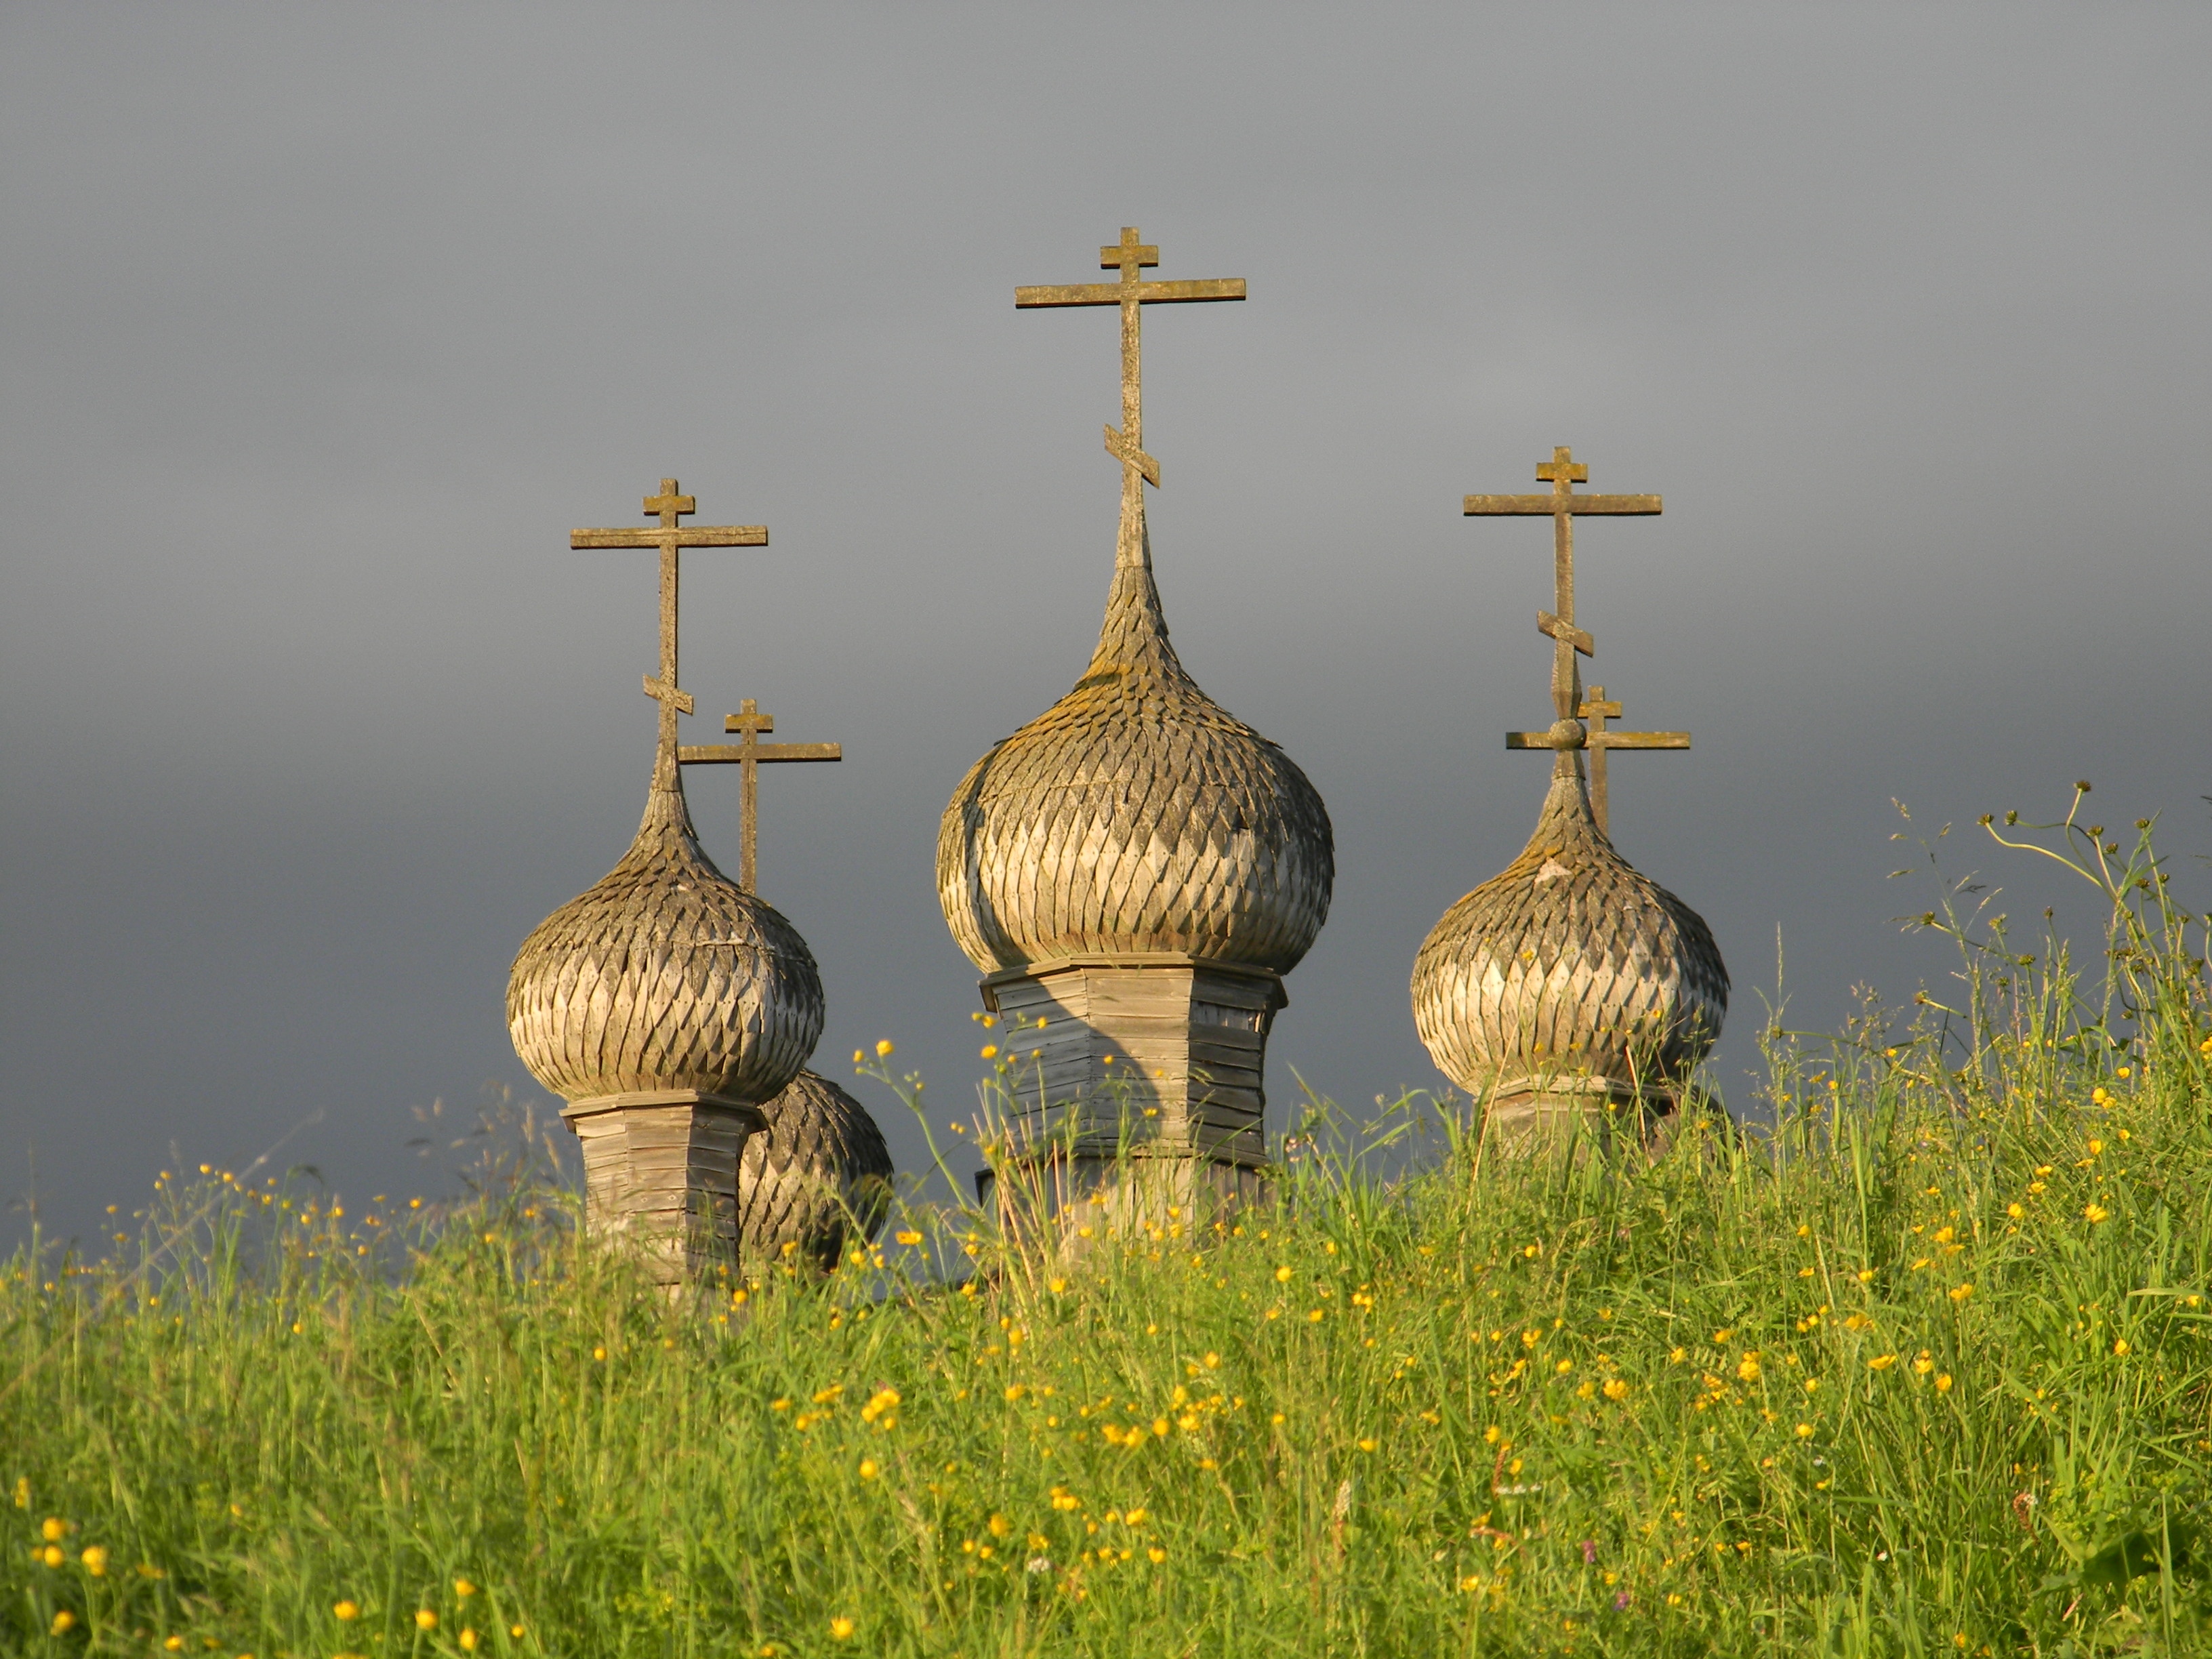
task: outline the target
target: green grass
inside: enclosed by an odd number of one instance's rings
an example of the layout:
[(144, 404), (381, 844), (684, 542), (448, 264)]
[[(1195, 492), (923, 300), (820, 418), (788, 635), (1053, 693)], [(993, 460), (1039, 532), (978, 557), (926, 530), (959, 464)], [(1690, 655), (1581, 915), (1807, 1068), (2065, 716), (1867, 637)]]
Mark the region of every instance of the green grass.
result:
[(2212, 1650), (2205, 1514), (2212, 1444), (2212, 1081), (2203, 969), (2143, 844), (2133, 863), (2080, 855), (2113, 905), (2111, 988), (2079, 996), (2062, 951), (2023, 963), (1990, 917), (1929, 916), (1960, 945), (1960, 994), (1921, 1005), (1909, 1029), (1870, 1013), (1826, 1044), (1770, 1033), (1771, 1137), (1689, 1142), (1656, 1165), (1483, 1165), (1450, 1133), (1416, 1172), (1385, 1179), (1324, 1121), (1304, 1125), (1273, 1212), (1191, 1236), (1180, 1218), (1069, 1267), (1006, 1249), (976, 1218), (924, 1218), (929, 1237), (817, 1284), (769, 1273), (745, 1297), (674, 1309), (617, 1259), (577, 1239), (572, 1202), (520, 1169), (464, 1205), (343, 1204), (249, 1174), (167, 1182), (128, 1254), (97, 1262), (19, 1255), (0, 1285), (0, 1648), (10, 1653), (332, 1655), (1006, 1655), (2063, 1653)]

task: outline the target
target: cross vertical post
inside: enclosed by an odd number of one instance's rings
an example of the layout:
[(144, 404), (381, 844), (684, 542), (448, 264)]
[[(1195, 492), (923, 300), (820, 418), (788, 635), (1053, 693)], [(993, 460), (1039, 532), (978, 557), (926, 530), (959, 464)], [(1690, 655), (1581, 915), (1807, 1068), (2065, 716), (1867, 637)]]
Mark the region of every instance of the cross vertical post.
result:
[(738, 886), (748, 894), (757, 892), (757, 769), (763, 763), (793, 762), (841, 762), (842, 747), (837, 744), (761, 744), (759, 736), (775, 729), (774, 716), (759, 712), (755, 698), (742, 699), (739, 713), (726, 717), (725, 730), (742, 734), (742, 740), (737, 744), (683, 746), (675, 752), (679, 764), (737, 764), (740, 769), (741, 848)]
[(1158, 264), (1158, 247), (1142, 244), (1138, 227), (1123, 227), (1119, 243), (1100, 248), (1100, 268), (1118, 270), (1118, 280), (1111, 283), (1018, 287), (1017, 308), (1114, 305), (1120, 308), (1123, 427), (1105, 428), (1105, 448), (1123, 463), (1123, 501), (1117, 557), (1124, 564), (1141, 560), (1144, 483), (1159, 486), (1158, 462), (1142, 449), (1141, 350), (1141, 307), (1151, 303), (1243, 301), (1247, 290), (1243, 278), (1165, 282), (1142, 280), (1141, 270)]
[(659, 554), (659, 676), (645, 676), (644, 691), (659, 703), (659, 728), (654, 780), (655, 788), (674, 787), (678, 779), (678, 715), (694, 713), (694, 700), (679, 688), (678, 665), (679, 550), (686, 547), (766, 546), (769, 534), (765, 526), (681, 526), (680, 519), (696, 513), (695, 498), (679, 494), (677, 478), (663, 477), (659, 495), (644, 498), (643, 512), (658, 519), (657, 528), (577, 529), (571, 532), (572, 549), (656, 548)]

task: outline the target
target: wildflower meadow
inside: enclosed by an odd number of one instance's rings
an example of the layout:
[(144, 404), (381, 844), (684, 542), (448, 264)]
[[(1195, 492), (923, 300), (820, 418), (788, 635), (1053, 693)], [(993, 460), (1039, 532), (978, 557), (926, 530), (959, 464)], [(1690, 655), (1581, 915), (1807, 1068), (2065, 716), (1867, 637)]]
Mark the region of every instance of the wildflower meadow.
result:
[[(1529, 1162), (1486, 1155), (1464, 1103), (1411, 1096), (1353, 1125), (1319, 1102), (1294, 1109), (1267, 1206), (1213, 1217), (1170, 1211), (1073, 1255), (1000, 1232), (990, 1212), (916, 1198), (830, 1278), (753, 1261), (672, 1303), (623, 1257), (580, 1236), (577, 1202), (529, 1139), (463, 1200), (344, 1199), (266, 1170), (175, 1170), (99, 1253), (20, 1252), (0, 1282), (0, 1650), (28, 1655), (697, 1656), (2203, 1653), (2212, 1650), (2212, 1048), (2203, 912), (2181, 908), (2148, 833), (2094, 834), (2075, 817), (2035, 835), (1990, 823), (2037, 878), (2092, 882), (2110, 919), (2095, 957), (2018, 932), (1961, 883), (1917, 920), (1956, 960), (1918, 999), (1818, 1038), (1769, 1018), (1761, 1091), (1650, 1158), (1618, 1152)], [(917, 1101), (892, 1052), (861, 1067)], [(969, 1134), (990, 1139), (995, 1069)]]

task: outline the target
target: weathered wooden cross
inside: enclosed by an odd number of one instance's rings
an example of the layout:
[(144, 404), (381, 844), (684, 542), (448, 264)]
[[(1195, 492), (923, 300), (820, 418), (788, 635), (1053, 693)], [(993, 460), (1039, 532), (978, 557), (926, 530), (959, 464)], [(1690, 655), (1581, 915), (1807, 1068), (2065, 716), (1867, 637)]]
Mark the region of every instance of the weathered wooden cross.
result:
[(1589, 479), (1588, 465), (1573, 462), (1570, 447), (1556, 447), (1553, 461), (1537, 465), (1537, 480), (1553, 483), (1550, 494), (1525, 495), (1469, 495), (1464, 498), (1464, 515), (1535, 515), (1553, 517), (1555, 527), (1555, 613), (1539, 611), (1538, 629), (1555, 641), (1553, 688), (1556, 714), (1563, 720), (1574, 718), (1581, 700), (1577, 653), (1594, 657), (1592, 636), (1575, 626), (1572, 519), (1579, 515), (1653, 515), (1662, 512), (1662, 498), (1656, 495), (1575, 495), (1571, 484)]
[[(1609, 833), (1608, 750), (1688, 750), (1692, 744), (1688, 732), (1650, 732), (1608, 731), (1607, 720), (1621, 716), (1622, 706), (1618, 700), (1607, 702), (1603, 685), (1591, 684), (1577, 713), (1587, 726), (1583, 744), (1589, 751), (1589, 795), (1593, 815), (1600, 830)], [(1551, 747), (1550, 744), (1517, 744), (1515, 738), (1545, 738), (1547, 734), (1510, 733), (1508, 747), (1529, 746)]]
[(1118, 244), (1100, 248), (1101, 269), (1118, 269), (1120, 280), (1111, 283), (1017, 287), (1017, 308), (1115, 305), (1121, 307), (1123, 427), (1105, 428), (1105, 448), (1124, 464), (1124, 486), (1120, 556), (1126, 562), (1135, 560), (1141, 520), (1141, 480), (1159, 486), (1158, 463), (1142, 449), (1140, 337), (1142, 305), (1156, 303), (1242, 301), (1247, 297), (1243, 279), (1216, 279), (1171, 282), (1142, 280), (1139, 270), (1158, 265), (1158, 247), (1141, 244), (1138, 228), (1124, 227)]
[(1548, 495), (1468, 495), (1462, 504), (1465, 516), (1547, 515), (1555, 523), (1555, 612), (1539, 611), (1537, 629), (1554, 641), (1553, 692), (1558, 720), (1549, 732), (1507, 733), (1508, 749), (1590, 750), (1592, 813), (1601, 830), (1610, 830), (1606, 754), (1609, 749), (1688, 749), (1687, 732), (1635, 733), (1607, 731), (1605, 722), (1621, 714), (1620, 704), (1604, 701), (1602, 687), (1592, 686), (1588, 699), (1583, 696), (1576, 655), (1594, 657), (1595, 640), (1575, 623), (1572, 519), (1579, 515), (1656, 515), (1662, 510), (1659, 495), (1575, 495), (1572, 483), (1588, 481), (1588, 465), (1573, 462), (1570, 447), (1556, 447), (1553, 461), (1537, 465), (1536, 478), (1553, 485)]
[(680, 526), (680, 518), (696, 514), (696, 498), (678, 494), (678, 479), (663, 477), (659, 495), (643, 499), (643, 512), (659, 518), (658, 528), (578, 529), (572, 532), (572, 549), (657, 548), (659, 554), (659, 668), (658, 676), (645, 676), (643, 690), (659, 702), (659, 749), (654, 777), (655, 787), (673, 787), (678, 776), (677, 716), (694, 713), (693, 699), (680, 689), (678, 676), (678, 552), (684, 548), (766, 545), (769, 536), (765, 526)]
[(841, 762), (842, 750), (840, 744), (760, 744), (760, 734), (774, 730), (774, 716), (758, 712), (755, 698), (742, 699), (739, 714), (726, 717), (725, 731), (742, 732), (742, 741), (737, 744), (683, 746), (677, 750), (678, 761), (684, 765), (733, 763), (741, 768), (741, 844), (739, 887), (747, 893), (757, 891), (757, 768), (761, 763), (793, 762)]

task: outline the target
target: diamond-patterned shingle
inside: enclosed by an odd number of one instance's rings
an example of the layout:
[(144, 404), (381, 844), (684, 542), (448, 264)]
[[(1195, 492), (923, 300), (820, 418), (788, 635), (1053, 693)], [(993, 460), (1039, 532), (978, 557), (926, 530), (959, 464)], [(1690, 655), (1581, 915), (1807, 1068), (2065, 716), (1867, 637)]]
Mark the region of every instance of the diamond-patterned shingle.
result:
[(982, 757), (956, 790), (940, 825), (937, 869), (941, 902), (957, 943), (985, 971), (1085, 953), (1172, 951), (1287, 972), (1309, 949), (1328, 915), (1334, 876), (1333, 835), (1324, 805), (1301, 770), (1274, 744), (1213, 703), (1185, 671), (1170, 644), (1145, 535), (1139, 562), (1117, 565), (1097, 650), (1072, 692)]
[(818, 1039), (825, 1012), (817, 968), (802, 937), (775, 908), (726, 878), (698, 844), (678, 779), (672, 787), (654, 787), (635, 841), (610, 875), (543, 921), (522, 944), (511, 969), (507, 1008), (515, 1050), (541, 1084), (568, 1101), (635, 1091), (693, 1090), (746, 1103), (769, 1100), (793, 1081)]
[(1577, 1077), (1625, 1097), (1642, 1089), (1665, 1092), (1709, 1053), (1725, 1015), (1730, 980), (1708, 926), (1691, 908), (1628, 865), (1594, 821), (1574, 756), (1562, 752), (1534, 836), (1514, 863), (1450, 907), (1419, 948), (1410, 988), (1417, 1027), (1437, 1067), (1479, 1100), (1510, 1096)]

